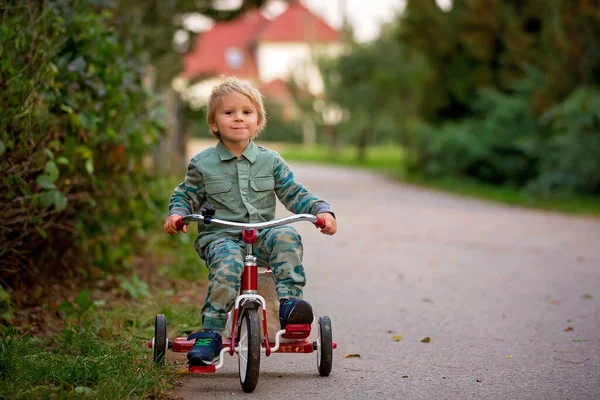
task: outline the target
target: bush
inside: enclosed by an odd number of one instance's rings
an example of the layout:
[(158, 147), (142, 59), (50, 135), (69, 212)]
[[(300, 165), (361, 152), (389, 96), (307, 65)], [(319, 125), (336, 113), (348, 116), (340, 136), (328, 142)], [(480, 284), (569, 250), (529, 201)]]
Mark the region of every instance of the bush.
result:
[(142, 86), (141, 78), (144, 72), (135, 56), (135, 46), (123, 40), (112, 26), (111, 9), (98, 9), (93, 1), (82, 1), (31, 3), (6, 7), (0, 34), (0, 84), (1, 88), (0, 143), (0, 204), (4, 214), (0, 231), (0, 277), (8, 283), (25, 274), (46, 275), (86, 271), (92, 265), (105, 269), (126, 264), (136, 237), (148, 219), (149, 193), (145, 183), (148, 175), (142, 161), (162, 131), (152, 98)]
[(540, 174), (531, 187), (535, 190), (544, 194), (553, 191), (600, 194), (600, 92), (597, 88), (585, 87), (580, 87), (561, 103), (551, 109), (541, 117), (541, 121), (550, 128), (552, 135), (546, 145), (541, 157)]
[(438, 129), (428, 125), (417, 125), (412, 134), (412, 156), (409, 160), (412, 169), (420, 171), (427, 176), (460, 176), (472, 178), (483, 182), (521, 187), (536, 178), (542, 140), (541, 131), (539, 127), (530, 102), (530, 88), (511, 94), (502, 93), (496, 90), (483, 90), (473, 104), (475, 117), (455, 122), (448, 122)]

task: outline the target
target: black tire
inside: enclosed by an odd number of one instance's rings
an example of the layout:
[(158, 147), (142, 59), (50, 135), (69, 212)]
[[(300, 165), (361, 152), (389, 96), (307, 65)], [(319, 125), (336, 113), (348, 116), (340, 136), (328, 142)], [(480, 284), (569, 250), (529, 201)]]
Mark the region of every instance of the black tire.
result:
[(323, 316), (319, 318), (318, 325), (317, 354), (317, 366), (320, 376), (329, 376), (332, 369), (333, 355), (332, 327), (330, 318), (327, 316)]
[(243, 313), (238, 331), (238, 347), (239, 349), (238, 356), (239, 378), (243, 391), (249, 393), (254, 391), (257, 385), (259, 376), (261, 349), (261, 329), (257, 309), (246, 309)]
[(167, 336), (166, 317), (162, 314), (157, 314), (155, 320), (155, 331), (153, 347), (153, 359), (156, 364), (161, 366), (165, 364), (165, 360), (167, 348)]

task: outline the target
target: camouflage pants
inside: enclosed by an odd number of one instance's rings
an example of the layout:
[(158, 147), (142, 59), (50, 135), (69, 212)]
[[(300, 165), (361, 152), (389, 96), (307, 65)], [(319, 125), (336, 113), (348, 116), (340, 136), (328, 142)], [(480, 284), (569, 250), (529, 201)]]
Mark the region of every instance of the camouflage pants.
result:
[[(235, 299), (240, 289), (240, 283), (243, 270), (243, 260), (246, 254), (246, 244), (241, 240), (234, 240), (230, 238), (221, 238), (210, 243), (204, 250), (204, 256), (209, 272), (209, 281), (205, 304), (202, 309), (203, 323), (203, 329), (219, 331), (224, 329), (227, 321), (227, 313), (233, 308)], [(303, 249), (300, 236), (295, 229), (290, 226), (282, 226), (262, 230), (258, 232), (258, 236), (253, 246), (253, 255), (257, 257), (257, 266), (270, 266), (276, 283), (278, 298), (302, 298), (302, 289), (306, 283), (306, 279), (302, 262)]]

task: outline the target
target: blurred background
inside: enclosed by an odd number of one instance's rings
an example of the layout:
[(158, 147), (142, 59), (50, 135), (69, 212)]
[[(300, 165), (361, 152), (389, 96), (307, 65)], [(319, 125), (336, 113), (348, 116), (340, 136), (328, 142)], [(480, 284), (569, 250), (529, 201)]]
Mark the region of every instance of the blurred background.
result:
[[(184, 302), (178, 281), (198, 286), (207, 278), (192, 247), (193, 235), (169, 237), (161, 231), (171, 193), (182, 177), (191, 155), (215, 143), (206, 124), (206, 100), (211, 88), (228, 75), (251, 81), (263, 92), (269, 122), (257, 141), (278, 151), (289, 161), (335, 164), (371, 169), (405, 182), (521, 205), (574, 213), (600, 215), (600, 3), (588, 0), (298, 0), (61, 0), (41, 2), (23, 1), (0, 2), (0, 206), (4, 213), (0, 226), (0, 317), (3, 326), (35, 331), (57, 317), (92, 318), (95, 325), (86, 332), (114, 337), (117, 329), (147, 329), (153, 322), (139, 308), (157, 286), (174, 302)], [(98, 293), (110, 293), (119, 300), (137, 300), (134, 314), (100, 321), (97, 312), (108, 300)], [(6, 389), (32, 386), (31, 381)]]
[[(5, 212), (0, 231), (0, 270), (6, 307), (11, 307), (11, 293), (27, 293), (15, 301), (29, 304), (37, 293), (46, 292), (45, 278), (67, 276), (95, 279), (116, 276), (128, 288), (132, 281), (119, 274), (136, 272), (135, 257), (157, 258), (156, 252), (146, 250), (155, 240), (166, 211), (169, 197), (193, 154), (215, 143), (206, 124), (206, 100), (211, 88), (228, 75), (252, 81), (264, 94), (269, 122), (257, 141), (278, 150), (289, 161), (309, 161), (375, 169), (405, 181), (517, 204), (581, 213), (598, 213), (600, 194), (600, 6), (594, 1), (548, 0), (543, 8), (538, 1), (430, 0), (385, 1), (181, 0), (158, 2), (80, 0), (38, 3), (18, 2), (2, 5), (0, 84), (2, 88), (0, 126), (0, 203)], [(174, 251), (167, 241), (164, 252), (195, 259), (193, 252)], [(30, 285), (39, 286), (36, 292), (23, 291)]]

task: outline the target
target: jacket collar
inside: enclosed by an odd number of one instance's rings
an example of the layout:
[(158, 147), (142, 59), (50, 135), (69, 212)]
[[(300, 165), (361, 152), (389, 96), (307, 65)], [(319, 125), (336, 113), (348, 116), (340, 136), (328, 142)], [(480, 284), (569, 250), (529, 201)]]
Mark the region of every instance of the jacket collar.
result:
[[(242, 156), (246, 158), (250, 163), (254, 163), (256, 160), (258, 152), (258, 149), (255, 143), (251, 139), (248, 145), (242, 154)], [(217, 152), (219, 156), (221, 161), (227, 161), (236, 157), (220, 140), (216, 146)]]

